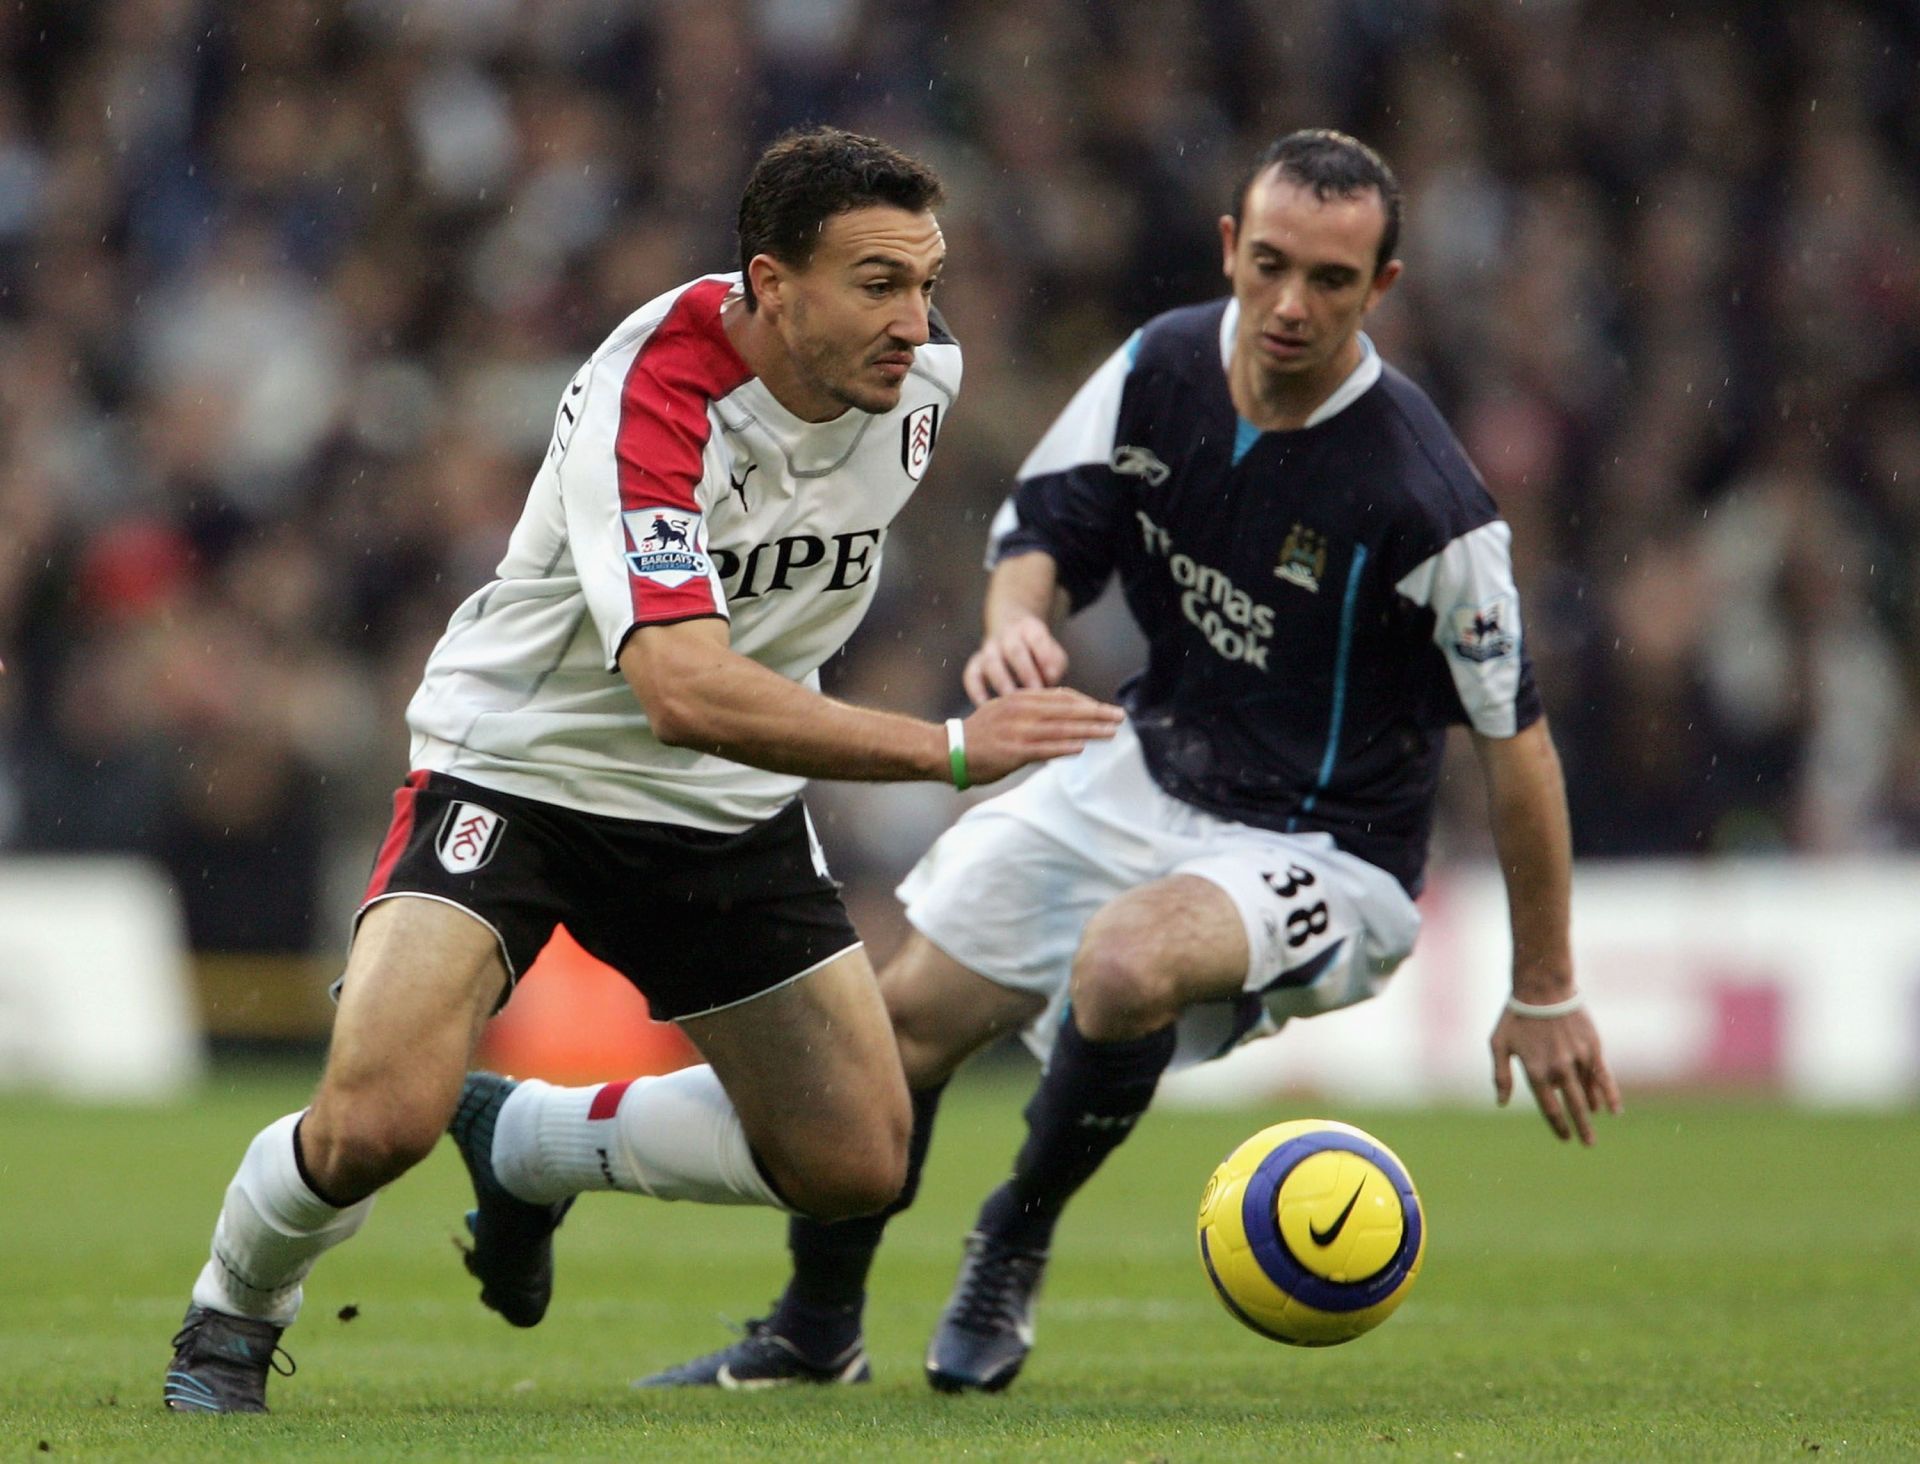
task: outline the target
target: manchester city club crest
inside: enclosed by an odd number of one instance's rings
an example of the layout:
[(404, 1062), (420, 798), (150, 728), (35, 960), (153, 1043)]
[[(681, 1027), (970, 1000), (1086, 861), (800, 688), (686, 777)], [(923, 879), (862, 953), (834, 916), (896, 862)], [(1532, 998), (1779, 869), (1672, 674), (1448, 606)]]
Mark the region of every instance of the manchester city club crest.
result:
[(934, 402), (911, 411), (903, 420), (901, 457), (904, 469), (914, 482), (920, 481), (930, 461), (938, 430), (939, 408)]
[(632, 548), (626, 557), (631, 573), (669, 589), (708, 572), (703, 523), (696, 513), (665, 506), (624, 511), (622, 516)]
[(1292, 527), (1283, 544), (1273, 573), (1276, 577), (1313, 593), (1318, 593), (1320, 580), (1326, 569), (1326, 541), (1323, 535), (1296, 522)]

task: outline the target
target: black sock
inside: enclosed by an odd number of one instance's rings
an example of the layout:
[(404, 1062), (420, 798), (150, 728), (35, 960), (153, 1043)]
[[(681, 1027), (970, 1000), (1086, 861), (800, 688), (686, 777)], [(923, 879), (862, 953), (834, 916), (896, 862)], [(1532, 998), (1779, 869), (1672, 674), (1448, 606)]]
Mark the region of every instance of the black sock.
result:
[(1175, 1048), (1176, 1030), (1173, 1024), (1140, 1038), (1098, 1043), (1083, 1036), (1070, 1016), (1061, 1026), (1049, 1064), (1025, 1111), (1029, 1133), (1016, 1159), (1012, 1176), (983, 1205), (976, 1228), (1005, 1244), (1044, 1251), (1066, 1203), (1128, 1135), (1150, 1101)]
[(796, 1215), (789, 1222), (789, 1245), (795, 1269), (772, 1317), (772, 1329), (810, 1358), (823, 1361), (838, 1355), (860, 1337), (866, 1280), (888, 1221), (909, 1207), (915, 1197), (929, 1147), (936, 1114), (945, 1084), (912, 1092), (913, 1123), (906, 1180), (899, 1198), (879, 1214), (827, 1224)]

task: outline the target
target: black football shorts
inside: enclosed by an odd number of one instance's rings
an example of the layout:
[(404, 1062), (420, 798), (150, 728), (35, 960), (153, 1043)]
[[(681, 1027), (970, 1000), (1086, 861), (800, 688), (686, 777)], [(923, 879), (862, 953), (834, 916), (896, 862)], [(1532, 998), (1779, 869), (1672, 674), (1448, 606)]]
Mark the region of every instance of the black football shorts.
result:
[(701, 1015), (756, 997), (860, 944), (798, 798), (769, 820), (736, 835), (597, 815), (497, 792), (449, 775), (415, 771), (396, 793), (393, 820), (381, 847), (359, 913), (393, 895), (420, 895), (449, 902), (472, 914), (496, 933), (509, 974), (509, 990), (562, 922), (583, 948), (624, 975), (646, 996), (652, 1015), (662, 1020)]

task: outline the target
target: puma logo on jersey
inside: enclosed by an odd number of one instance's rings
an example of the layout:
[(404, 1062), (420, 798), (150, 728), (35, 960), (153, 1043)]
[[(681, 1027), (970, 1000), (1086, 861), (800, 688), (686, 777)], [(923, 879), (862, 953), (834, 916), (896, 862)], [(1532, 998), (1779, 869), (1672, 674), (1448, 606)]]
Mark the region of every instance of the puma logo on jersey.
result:
[(558, 408), (548, 450), (548, 458), (556, 458), (564, 453), (578, 419), (570, 401), (579, 397), (586, 383), (586, 375), (584, 371), (571, 384), (567, 393), (562, 399)]

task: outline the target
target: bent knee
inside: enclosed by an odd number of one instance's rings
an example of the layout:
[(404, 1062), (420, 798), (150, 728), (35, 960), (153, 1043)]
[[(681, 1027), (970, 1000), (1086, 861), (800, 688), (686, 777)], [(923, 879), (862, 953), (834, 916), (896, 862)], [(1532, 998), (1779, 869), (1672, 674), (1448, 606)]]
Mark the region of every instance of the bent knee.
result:
[(433, 1149), (445, 1127), (447, 1115), (388, 1098), (331, 1096), (323, 1090), (300, 1128), (300, 1151), (312, 1178), (333, 1198), (360, 1197), (391, 1182), (423, 1160)]
[(995, 1038), (1030, 1021), (1045, 1005), (1041, 997), (1002, 986), (963, 969), (916, 934), (919, 952), (889, 964), (879, 982), (908, 1085), (915, 1089), (937, 1086), (947, 1080), (962, 1062)]
[(955, 1041), (952, 1028), (926, 1018), (916, 1010), (892, 1013), (895, 1037), (905, 1078), (911, 1088), (925, 1087), (944, 1082), (974, 1049), (970, 1044)]
[(785, 1197), (797, 1209), (814, 1220), (833, 1221), (875, 1214), (891, 1206), (900, 1197), (907, 1179), (907, 1135), (903, 1129), (896, 1139), (882, 1134), (860, 1147), (842, 1146), (832, 1152), (797, 1157), (775, 1171)]
[(1183, 999), (1175, 971), (1151, 946), (1131, 938), (1122, 925), (1102, 926), (1097, 919), (1090, 924), (1073, 963), (1071, 992), (1076, 1022), (1085, 1034), (1099, 1040), (1120, 1040), (1157, 1030), (1178, 1017)]

